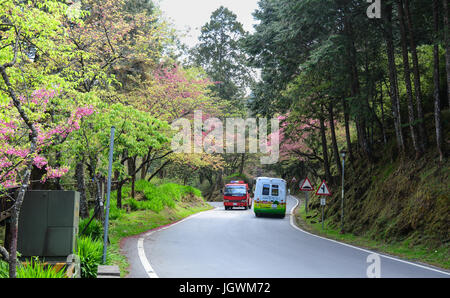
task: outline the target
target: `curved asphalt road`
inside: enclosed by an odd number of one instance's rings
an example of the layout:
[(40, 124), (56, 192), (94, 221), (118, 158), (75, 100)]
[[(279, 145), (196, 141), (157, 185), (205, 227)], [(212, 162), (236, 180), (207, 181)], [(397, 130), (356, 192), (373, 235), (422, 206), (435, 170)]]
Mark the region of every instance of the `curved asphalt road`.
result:
[[(122, 244), (122, 250), (127, 255), (130, 265), (128, 278), (160, 277), (165, 278), (332, 278), (337, 277), (366, 278), (369, 265), (367, 258), (372, 252), (322, 238), (293, 227), (290, 212), (298, 203), (294, 197), (288, 197), (288, 213), (284, 219), (272, 218), (256, 218), (252, 210), (224, 210), (222, 203), (211, 203), (216, 209), (198, 214), (169, 227), (124, 240)], [(450, 277), (450, 273), (442, 270), (401, 260), (380, 254), (381, 277), (412, 278), (427, 277)]]

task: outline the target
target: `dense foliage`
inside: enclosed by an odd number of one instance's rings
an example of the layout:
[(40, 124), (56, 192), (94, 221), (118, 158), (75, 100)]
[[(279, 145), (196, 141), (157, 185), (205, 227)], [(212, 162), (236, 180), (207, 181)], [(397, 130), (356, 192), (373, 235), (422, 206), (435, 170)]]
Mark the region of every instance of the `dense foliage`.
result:
[[(339, 151), (346, 147), (351, 161), (360, 156), (372, 162), (387, 152), (378, 152), (377, 148), (395, 139), (397, 150), (390, 153), (394, 159), (398, 156), (421, 157), (427, 150), (437, 150), (441, 162), (445, 152), (442, 133), (441, 109), (448, 108), (449, 73), (448, 22), (447, 1), (426, 1), (390, 0), (382, 1), (381, 18), (370, 19), (366, 12), (369, 5), (365, 1), (303, 0), (261, 0), (254, 16), (259, 23), (255, 27), (255, 32), (244, 40), (246, 51), (251, 56), (250, 65), (262, 69), (261, 80), (252, 89), (254, 94), (249, 105), (255, 114), (266, 116), (280, 115), (285, 118), (282, 132), (284, 156), (295, 157), (296, 161), (282, 163), (277, 169), (286, 176), (303, 176), (309, 171), (329, 181), (341, 171)], [(425, 129), (425, 117), (432, 114), (433, 129)], [(343, 140), (337, 133), (346, 130)]]

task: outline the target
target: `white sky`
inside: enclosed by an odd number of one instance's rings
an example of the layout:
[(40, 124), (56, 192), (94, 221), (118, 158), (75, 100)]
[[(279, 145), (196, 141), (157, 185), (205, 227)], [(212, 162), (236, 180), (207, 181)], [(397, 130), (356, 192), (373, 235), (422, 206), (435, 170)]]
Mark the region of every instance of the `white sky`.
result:
[(184, 33), (188, 32), (186, 37), (181, 38), (181, 41), (191, 47), (197, 43), (201, 27), (208, 22), (209, 22), (211, 14), (222, 5), (230, 10), (237, 15), (238, 21), (243, 24), (245, 30), (253, 33), (253, 26), (256, 22), (253, 18), (252, 13), (258, 8), (257, 4), (259, 0), (159, 0), (159, 5), (164, 15), (174, 24), (176, 29)]

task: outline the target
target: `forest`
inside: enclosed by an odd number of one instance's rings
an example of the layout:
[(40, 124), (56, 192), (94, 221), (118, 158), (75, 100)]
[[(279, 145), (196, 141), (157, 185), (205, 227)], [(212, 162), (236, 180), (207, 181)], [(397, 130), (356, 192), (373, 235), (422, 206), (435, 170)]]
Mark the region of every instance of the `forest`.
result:
[[(380, 152), (378, 144), (386, 144), (395, 139), (396, 149), (392, 154), (393, 159), (403, 157), (412, 159), (419, 158), (430, 150), (438, 152), (440, 161), (444, 160), (446, 139), (442, 129), (443, 124), (442, 111), (448, 108), (449, 62), (447, 1), (400, 1), (383, 1), (381, 19), (369, 19), (365, 13), (367, 6), (363, 1), (260, 1), (260, 9), (254, 14), (261, 22), (256, 27), (256, 33), (245, 39), (245, 46), (250, 56), (250, 64), (262, 69), (262, 80), (253, 87), (254, 96), (250, 103), (253, 111), (263, 115), (283, 114), (287, 139), (282, 149), (305, 161), (318, 161), (328, 181), (332, 181), (331, 163), (335, 162), (338, 175), (341, 171), (339, 152), (341, 147), (347, 147), (350, 161), (360, 156), (371, 163), (387, 152)], [(337, 127), (343, 127), (345, 132), (343, 136), (336, 135)], [(357, 134), (353, 140), (352, 128)]]

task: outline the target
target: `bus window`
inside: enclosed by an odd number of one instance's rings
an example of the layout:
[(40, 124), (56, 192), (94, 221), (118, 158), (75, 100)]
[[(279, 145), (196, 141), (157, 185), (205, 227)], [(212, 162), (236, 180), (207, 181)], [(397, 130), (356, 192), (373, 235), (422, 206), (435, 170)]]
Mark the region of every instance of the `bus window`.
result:
[(264, 184), (263, 186), (262, 195), (269, 195), (270, 193), (270, 185)]
[(274, 196), (278, 196), (279, 194), (279, 186), (277, 185), (272, 185), (272, 194), (270, 195)]

